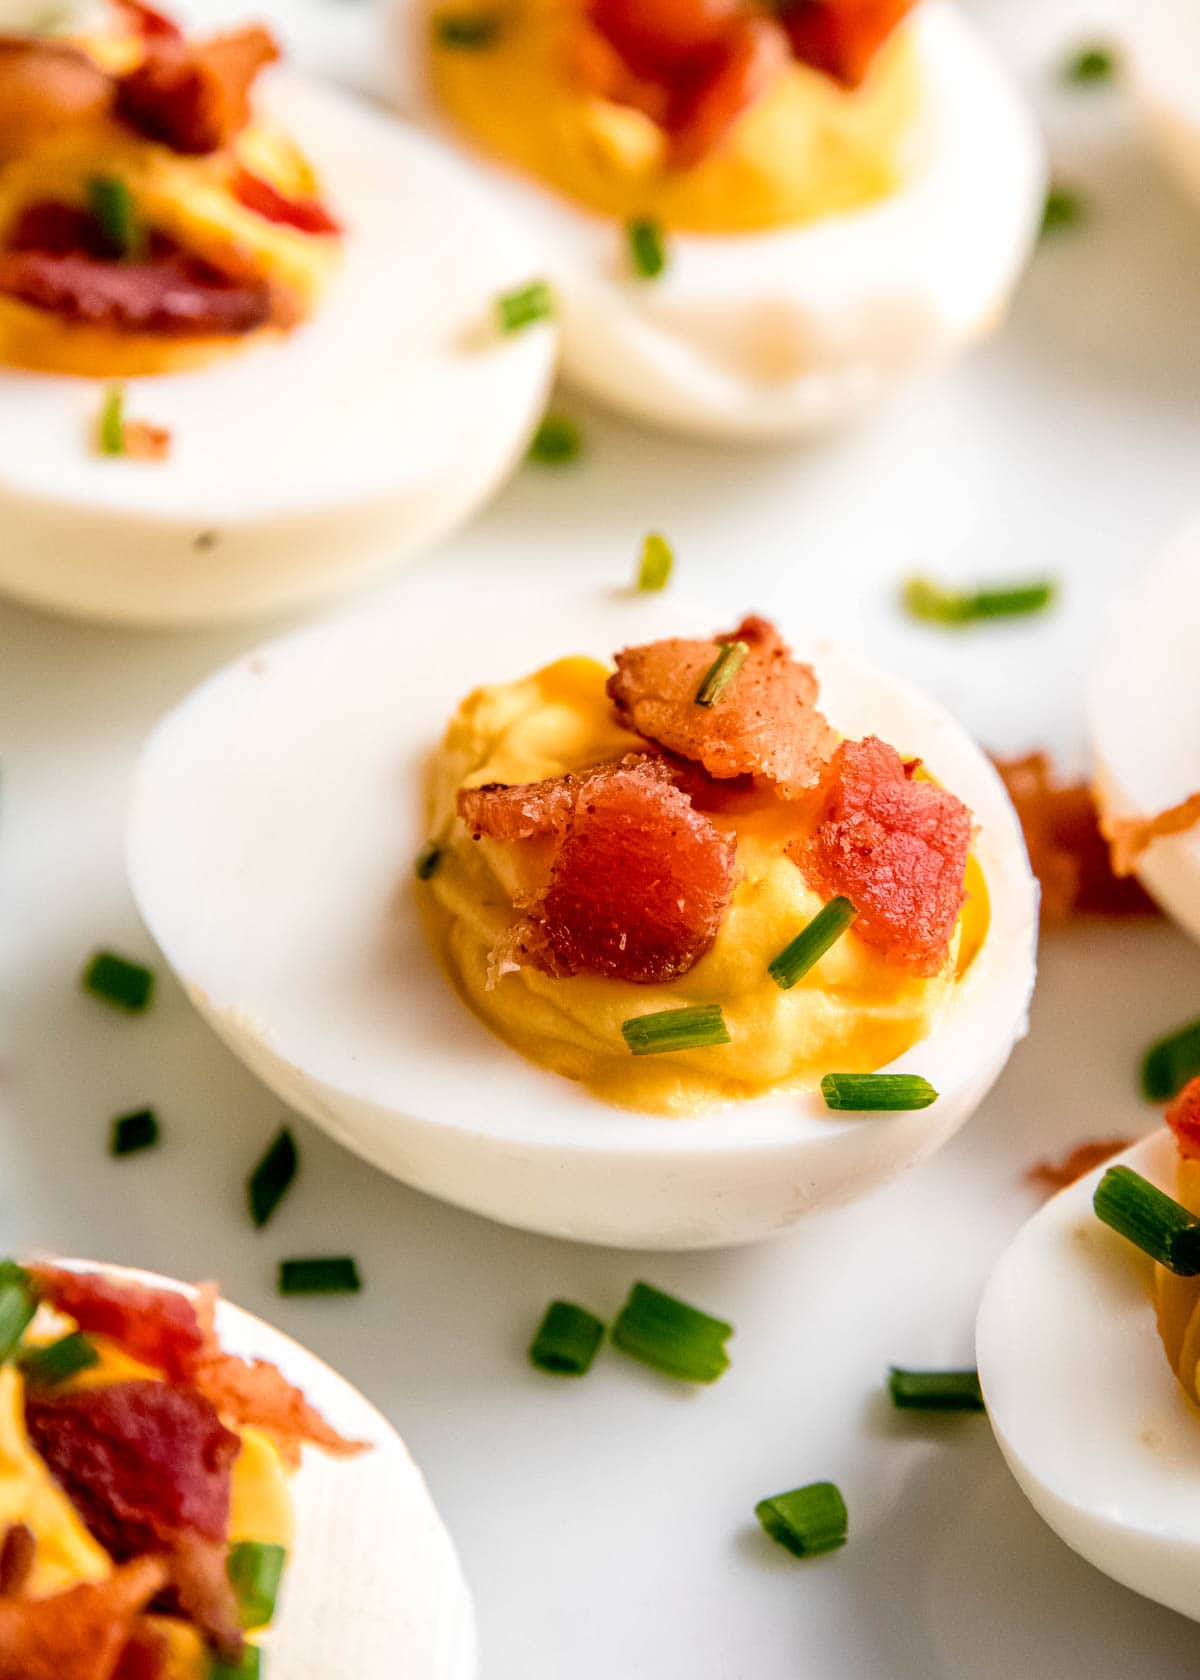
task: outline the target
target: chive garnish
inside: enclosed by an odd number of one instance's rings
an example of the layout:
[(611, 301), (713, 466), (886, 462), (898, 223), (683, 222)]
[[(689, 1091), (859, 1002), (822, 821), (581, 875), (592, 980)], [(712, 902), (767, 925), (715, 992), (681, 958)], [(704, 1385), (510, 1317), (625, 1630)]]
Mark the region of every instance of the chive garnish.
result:
[(12, 1263), (6, 1263), (0, 1275), (0, 1365), (6, 1363), (16, 1351), (26, 1330), (36, 1314), (37, 1302), (27, 1272)]
[(1200, 1276), (1200, 1222), (1183, 1206), (1132, 1169), (1120, 1165), (1106, 1171), (1095, 1192), (1093, 1204), (1097, 1217), (1163, 1266), (1180, 1276)]
[(226, 1661), (216, 1656), (211, 1656), (204, 1680), (262, 1680), (261, 1650), (257, 1646), (246, 1644), (238, 1657), (231, 1661)]
[(465, 12), (443, 14), (434, 19), (434, 39), (439, 46), (460, 50), (481, 50), (493, 46), (500, 34), (500, 18), (494, 14)]
[(605, 1324), (588, 1310), (568, 1301), (554, 1300), (548, 1307), (529, 1349), (529, 1360), (536, 1368), (552, 1374), (578, 1376), (586, 1374), (590, 1368), (604, 1336)]
[(252, 1221), (260, 1229), (267, 1223), (290, 1187), (297, 1174), (299, 1166), (299, 1156), (293, 1133), (284, 1125), (247, 1179), (247, 1198)]
[(315, 1294), (358, 1292), (361, 1288), (361, 1281), (356, 1262), (353, 1257), (308, 1257), (284, 1260), (279, 1263), (278, 1285), (280, 1293), (285, 1296)]
[(497, 300), (496, 305), (500, 330), (506, 334), (516, 332), (538, 321), (552, 317), (554, 313), (554, 303), (552, 291), (547, 282), (541, 280), (532, 282), (524, 287), (501, 295)]
[(631, 264), (636, 275), (643, 279), (655, 279), (663, 273), (667, 265), (667, 259), (662, 226), (658, 221), (650, 218), (634, 218), (627, 223), (627, 234)]
[(898, 1409), (945, 1411), (981, 1411), (985, 1409), (978, 1373), (974, 1370), (917, 1371), (890, 1367), (887, 1387), (893, 1404)]
[(1077, 85), (1111, 81), (1115, 75), (1117, 67), (1116, 54), (1108, 47), (1097, 43), (1082, 48), (1069, 58), (1063, 66), (1063, 77), (1066, 82)]
[(436, 842), (430, 840), (418, 854), (414, 867), (417, 878), (424, 881), (430, 879), (436, 871), (440, 863), (443, 852), (443, 848)]
[(902, 605), (910, 616), (924, 622), (945, 626), (962, 626), (983, 620), (1028, 615), (1043, 611), (1055, 601), (1056, 587), (1051, 580), (1038, 580), (1008, 587), (986, 587), (973, 590), (958, 590), (945, 587), (925, 576), (912, 576), (903, 583), (901, 594)]
[(858, 912), (849, 899), (838, 895), (827, 903), (806, 926), (768, 965), (768, 973), (781, 989), (788, 990), (812, 968), (854, 921)]
[(77, 1331), (66, 1335), (51, 1344), (27, 1348), (20, 1355), (19, 1364), (27, 1382), (34, 1387), (44, 1388), (56, 1386), (99, 1363), (99, 1353), (91, 1342), (83, 1333)]
[(127, 185), (116, 177), (98, 176), (90, 179), (87, 185), (87, 197), (89, 212), (111, 254), (119, 258), (133, 260), (143, 255), (146, 247), (145, 231), (137, 219), (132, 193)]
[(695, 704), (706, 707), (713, 706), (736, 676), (749, 654), (749, 645), (740, 639), (722, 644), (716, 659), (706, 673), (696, 693)]
[(160, 1135), (160, 1124), (154, 1109), (144, 1108), (117, 1117), (111, 1122), (110, 1139), (110, 1154), (115, 1157), (123, 1157), (153, 1147), (158, 1143)]
[(612, 1344), (660, 1372), (686, 1381), (709, 1383), (719, 1378), (731, 1363), (724, 1344), (733, 1332), (733, 1326), (643, 1282), (636, 1282), (611, 1329)]
[(908, 1075), (829, 1073), (821, 1079), (821, 1090), (827, 1106), (834, 1110), (878, 1112), (923, 1109), (937, 1100), (938, 1091), (922, 1076)]
[(1200, 1020), (1195, 1020), (1154, 1042), (1144, 1054), (1141, 1069), (1142, 1090), (1148, 1101), (1167, 1102), (1173, 1099), (1193, 1077), (1200, 1075)]
[(664, 536), (659, 532), (653, 531), (646, 534), (642, 543), (636, 587), (641, 592), (661, 591), (669, 583), (674, 563), (673, 550)]
[(848, 1528), (848, 1514), (842, 1494), (834, 1483), (818, 1482), (762, 1500), (755, 1506), (755, 1512), (765, 1532), (775, 1541), (797, 1557), (806, 1558), (836, 1550), (846, 1543)]
[(1083, 222), (1086, 215), (1085, 201), (1080, 194), (1073, 190), (1060, 185), (1052, 185), (1047, 194), (1044, 206), (1041, 231), (1044, 236)]
[(287, 1557), (286, 1549), (280, 1545), (247, 1540), (231, 1546), (227, 1559), (227, 1574), (237, 1601), (240, 1626), (244, 1629), (254, 1629), (268, 1626), (274, 1617), (279, 1589)]
[(97, 434), (100, 453), (110, 456), (122, 456), (125, 452), (124, 386), (112, 385), (106, 391), (99, 418)]
[(93, 996), (132, 1013), (144, 1011), (152, 1000), (155, 974), (147, 967), (108, 951), (99, 951), (90, 958), (81, 977), (82, 987)]
[(719, 1046), (731, 1042), (720, 1005), (712, 1004), (660, 1011), (628, 1019), (622, 1023), (621, 1030), (626, 1044), (634, 1056)]
[(576, 460), (582, 452), (582, 439), (578, 426), (567, 417), (547, 415), (538, 427), (529, 449), (529, 460), (542, 465), (564, 465)]

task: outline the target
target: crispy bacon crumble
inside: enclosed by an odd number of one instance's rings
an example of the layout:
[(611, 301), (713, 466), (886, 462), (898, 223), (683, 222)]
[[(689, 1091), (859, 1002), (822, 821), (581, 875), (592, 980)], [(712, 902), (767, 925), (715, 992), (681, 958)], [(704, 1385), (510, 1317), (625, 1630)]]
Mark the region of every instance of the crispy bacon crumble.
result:
[(1126, 1137), (1089, 1140), (1082, 1142), (1057, 1161), (1046, 1159), (1035, 1163), (1025, 1175), (1028, 1182), (1048, 1194), (1052, 1194), (1068, 1187), (1082, 1177), (1129, 1147), (1134, 1140)]
[(1111, 847), (1112, 867), (1115, 875), (1120, 878), (1131, 876), (1144, 854), (1156, 840), (1186, 833), (1200, 824), (1200, 791), (1170, 807), (1147, 818), (1107, 818), (1103, 825), (1103, 832)]
[(1186, 1084), (1166, 1109), (1165, 1118), (1167, 1124), (1174, 1134), (1180, 1155), (1187, 1160), (1200, 1160), (1200, 1075)]

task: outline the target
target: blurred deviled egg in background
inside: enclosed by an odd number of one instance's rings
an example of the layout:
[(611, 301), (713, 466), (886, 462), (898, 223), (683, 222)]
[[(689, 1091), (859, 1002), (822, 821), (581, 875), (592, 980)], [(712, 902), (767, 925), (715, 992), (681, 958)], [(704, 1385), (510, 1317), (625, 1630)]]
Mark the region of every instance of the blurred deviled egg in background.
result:
[(1122, 9), (1122, 31), (1127, 48), (1134, 93), (1150, 139), (1164, 163), (1188, 191), (1200, 199), (1200, 15), (1190, 0), (1127, 0)]

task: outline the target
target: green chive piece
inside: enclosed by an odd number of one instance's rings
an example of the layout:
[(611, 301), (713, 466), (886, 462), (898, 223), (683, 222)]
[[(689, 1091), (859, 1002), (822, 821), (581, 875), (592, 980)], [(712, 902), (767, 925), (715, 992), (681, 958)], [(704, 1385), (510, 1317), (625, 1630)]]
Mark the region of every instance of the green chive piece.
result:
[(605, 1328), (603, 1321), (584, 1308), (563, 1300), (550, 1302), (529, 1349), (529, 1360), (539, 1370), (558, 1375), (581, 1376), (588, 1372), (603, 1339)]
[(417, 878), (424, 881), (430, 879), (436, 871), (440, 863), (443, 853), (443, 849), (437, 842), (429, 841), (421, 850), (418, 855), (414, 867)]
[(538, 321), (550, 318), (554, 315), (554, 300), (550, 286), (544, 281), (539, 280), (499, 297), (496, 305), (500, 330), (506, 334), (517, 332)]
[(112, 385), (106, 391), (99, 418), (97, 434), (98, 444), (101, 454), (108, 456), (120, 456), (125, 453), (124, 386)]
[(813, 1557), (838, 1549), (847, 1542), (848, 1514), (842, 1494), (834, 1483), (818, 1482), (762, 1500), (755, 1507), (756, 1516), (769, 1537), (799, 1558)]
[(659, 591), (665, 588), (671, 577), (674, 561), (673, 550), (665, 537), (659, 532), (653, 531), (646, 534), (642, 543), (636, 587), (639, 592)]
[(263, 1680), (262, 1653), (259, 1647), (245, 1644), (239, 1657), (232, 1662), (226, 1662), (215, 1656), (210, 1658), (205, 1680)]
[(473, 51), (487, 49), (494, 45), (500, 34), (500, 18), (494, 14), (462, 12), (443, 14), (434, 19), (434, 38), (437, 45), (452, 49)]
[(1093, 1204), (1097, 1217), (1159, 1263), (1180, 1276), (1200, 1276), (1200, 1222), (1183, 1206), (1132, 1169), (1120, 1165), (1106, 1171), (1095, 1192)]
[(115, 1118), (111, 1123), (110, 1152), (114, 1157), (121, 1157), (153, 1147), (158, 1143), (160, 1135), (160, 1124), (154, 1109), (144, 1108)]
[(541, 465), (555, 466), (568, 464), (579, 458), (583, 447), (581, 434), (577, 425), (571, 420), (563, 416), (547, 415), (542, 421), (535, 434), (529, 450), (529, 460)]
[(154, 987), (154, 973), (145, 966), (108, 951), (99, 951), (89, 959), (81, 978), (82, 987), (93, 996), (132, 1013), (143, 1012), (151, 1003)]
[(711, 1383), (721, 1376), (731, 1362), (724, 1346), (734, 1327), (644, 1283), (636, 1282), (611, 1329), (613, 1345), (662, 1373), (688, 1382)]
[(230, 1548), (227, 1560), (227, 1573), (237, 1601), (240, 1626), (244, 1629), (256, 1629), (269, 1625), (274, 1618), (279, 1589), (287, 1559), (286, 1549), (279, 1545), (254, 1541), (238, 1542)]
[(1042, 235), (1048, 235), (1082, 223), (1086, 218), (1086, 205), (1082, 196), (1072, 189), (1059, 185), (1052, 185), (1047, 194), (1044, 206), (1041, 228)]
[(736, 676), (748, 656), (750, 650), (748, 644), (739, 640), (723, 643), (717, 657), (705, 675), (695, 696), (695, 704), (706, 707), (713, 706)]
[(146, 234), (137, 217), (132, 194), (128, 186), (116, 177), (96, 176), (87, 183), (87, 198), (89, 212), (111, 254), (121, 259), (134, 260), (143, 256), (146, 248)]
[(247, 1198), (252, 1221), (260, 1230), (270, 1219), (296, 1177), (299, 1167), (299, 1154), (292, 1132), (284, 1126), (255, 1166), (247, 1181)]
[(1024, 616), (1044, 611), (1054, 603), (1058, 591), (1052, 580), (1038, 580), (1009, 587), (986, 587), (973, 590), (957, 590), (948, 588), (927, 577), (918, 575), (906, 579), (901, 590), (901, 604), (911, 617), (926, 623), (955, 627), (996, 618)]
[(1151, 1045), (1145, 1053), (1141, 1068), (1142, 1091), (1148, 1100), (1161, 1103), (1171, 1101), (1192, 1078), (1200, 1074), (1200, 1020), (1196, 1020), (1168, 1034)]
[(79, 1331), (64, 1336), (51, 1344), (26, 1348), (19, 1358), (20, 1368), (30, 1386), (41, 1388), (55, 1387), (99, 1363), (99, 1353), (89, 1339)]
[(15, 1353), (25, 1332), (37, 1312), (37, 1301), (28, 1276), (20, 1267), (6, 1268), (0, 1287), (0, 1365), (6, 1363)]
[(877, 1112), (924, 1109), (937, 1100), (939, 1092), (922, 1076), (907, 1075), (831, 1073), (824, 1076), (821, 1082), (821, 1090), (827, 1106), (834, 1110)]
[(278, 1278), (279, 1292), (285, 1296), (336, 1293), (355, 1293), (361, 1290), (361, 1281), (356, 1261), (351, 1257), (306, 1257), (280, 1261)]
[(621, 1029), (626, 1045), (634, 1056), (703, 1048), (728, 1044), (731, 1040), (720, 1005), (713, 1004), (661, 1011), (631, 1018), (623, 1022)]
[(985, 1409), (978, 1373), (974, 1370), (916, 1371), (893, 1367), (889, 1369), (888, 1388), (893, 1405), (898, 1409), (926, 1410), (948, 1412), (981, 1411)]
[(837, 896), (827, 903), (806, 926), (768, 965), (768, 973), (781, 989), (788, 990), (810, 970), (852, 924), (858, 913), (851, 901), (843, 896)]
[(631, 264), (635, 274), (641, 279), (655, 279), (663, 273), (667, 265), (667, 257), (662, 226), (658, 221), (650, 218), (635, 218), (627, 223), (627, 234)]
[(1091, 84), (1112, 81), (1117, 71), (1117, 59), (1113, 49), (1101, 44), (1093, 44), (1081, 48), (1063, 64), (1062, 76), (1067, 83), (1076, 85)]

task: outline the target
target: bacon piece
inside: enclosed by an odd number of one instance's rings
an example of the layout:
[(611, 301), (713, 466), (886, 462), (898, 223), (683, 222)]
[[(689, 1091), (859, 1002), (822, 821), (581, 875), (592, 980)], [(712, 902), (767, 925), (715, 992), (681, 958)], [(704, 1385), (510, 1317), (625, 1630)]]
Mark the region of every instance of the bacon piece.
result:
[(225, 276), (211, 266), (177, 252), (143, 263), (120, 263), (80, 253), (63, 254), (30, 250), (0, 251), (0, 293), (73, 322), (103, 326), (112, 330), (176, 336), (240, 336), (269, 323), (275, 305), (270, 286), (264, 281), (238, 281)]
[(460, 788), (457, 797), (457, 811), (477, 839), (484, 837), (510, 842), (563, 831), (569, 824), (584, 777), (569, 773), (533, 783), (517, 784), (490, 783), (473, 788)]
[(788, 39), (777, 23), (767, 17), (747, 19), (729, 34), (702, 75), (681, 90), (667, 119), (672, 136), (672, 162), (678, 167), (693, 166), (716, 148), (742, 115), (761, 99), (789, 60)]
[(262, 1360), (248, 1361), (224, 1352), (215, 1346), (191, 1366), (190, 1381), (234, 1425), (258, 1427), (288, 1446), (312, 1444), (335, 1456), (353, 1456), (367, 1448), (367, 1443), (346, 1438), (336, 1431), (272, 1363)]
[(902, 761), (893, 748), (876, 737), (840, 743), (823, 775), (820, 790), (821, 809), (813, 834), (792, 840), (785, 850), (812, 886), (826, 898), (845, 894), (858, 909), (855, 932), (867, 943), (915, 974), (934, 975), (943, 966), (960, 910), (965, 901), (964, 876), (971, 835), (971, 814), (956, 796), (930, 782), (912, 779), (919, 761)]
[(1167, 1108), (1165, 1116), (1166, 1122), (1175, 1136), (1180, 1155), (1187, 1160), (1200, 1160), (1200, 1075), (1183, 1087)]
[(104, 1581), (80, 1585), (53, 1596), (34, 1599), (10, 1597), (0, 1599), (0, 1680), (111, 1680), (141, 1610), (166, 1584), (169, 1572), (162, 1558), (144, 1557), (125, 1565)]
[(1158, 839), (1185, 833), (1200, 823), (1200, 793), (1195, 793), (1169, 808), (1147, 818), (1110, 818), (1102, 825), (1104, 834), (1111, 844), (1112, 866), (1116, 877), (1123, 878), (1132, 875), (1145, 851)]
[(227, 1540), (212, 1541), (186, 1536), (176, 1540), (169, 1553), (172, 1591), (168, 1608), (181, 1612), (228, 1663), (235, 1662), (243, 1646), (237, 1601), (227, 1571)]
[(123, 427), (123, 453), (127, 458), (154, 461), (166, 460), (170, 453), (172, 435), (169, 428), (140, 419), (125, 419)]
[[(815, 704), (819, 687), (811, 666), (794, 661), (775, 628), (762, 618), (749, 617), (733, 632), (711, 640), (671, 639), (626, 649), (616, 655), (616, 671), (606, 685), (620, 721), (635, 732), (688, 759), (698, 761), (709, 775), (719, 779), (748, 774), (775, 786), (784, 797), (794, 798), (818, 781), (822, 765), (836, 746), (836, 737)], [(751, 651), (736, 676), (711, 707), (698, 706), (694, 697), (725, 641), (746, 641)]]
[(878, 51), (906, 15), (912, 10), (918, 0), (796, 0), (783, 11), (782, 21), (788, 35), (794, 57), (851, 88), (862, 84)]
[(83, 1332), (108, 1337), (132, 1358), (162, 1371), (174, 1381), (185, 1381), (192, 1362), (206, 1350), (205, 1332), (193, 1301), (183, 1293), (110, 1277), (102, 1272), (78, 1272), (36, 1263), (27, 1268), (41, 1297), (57, 1311), (73, 1319)]
[(341, 232), (340, 224), (318, 200), (310, 197), (294, 198), (286, 196), (270, 183), (240, 167), (233, 177), (232, 190), (239, 202), (267, 220), (315, 235), (335, 235)]
[(115, 88), (112, 78), (83, 51), (67, 44), (48, 40), (9, 36), (0, 38), (0, 157), (21, 150), (32, 139), (43, 140), (59, 129), (75, 127), (103, 117), (112, 106)]
[(250, 88), (262, 68), (279, 58), (279, 48), (269, 31), (257, 25), (199, 42), (189, 42), (179, 36), (150, 35), (142, 62), (117, 82), (116, 115), (140, 133), (183, 154), (208, 154), (229, 145), (250, 119)]
[(1128, 1138), (1091, 1139), (1078, 1145), (1058, 1161), (1042, 1160), (1028, 1170), (1026, 1177), (1030, 1184), (1051, 1194), (1068, 1187), (1097, 1167), (1129, 1147), (1133, 1140)]
[(151, 1623), (144, 1620), (135, 1625), (132, 1636), (123, 1650), (112, 1680), (163, 1680), (167, 1673), (168, 1648), (164, 1635)]
[(33, 1566), (36, 1550), (36, 1539), (31, 1529), (25, 1523), (14, 1523), (7, 1530), (0, 1545), (0, 1597), (19, 1594), (25, 1585)]
[(153, 37), (179, 39), (183, 34), (182, 28), (170, 18), (142, 0), (115, 0), (119, 10), (126, 14), (139, 33), (146, 37)]

